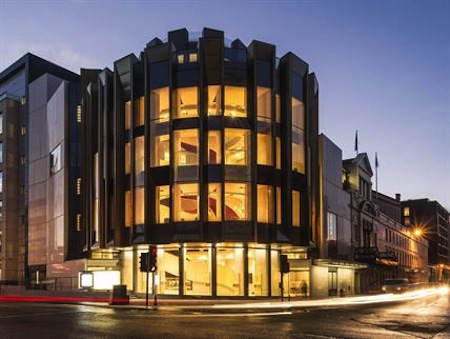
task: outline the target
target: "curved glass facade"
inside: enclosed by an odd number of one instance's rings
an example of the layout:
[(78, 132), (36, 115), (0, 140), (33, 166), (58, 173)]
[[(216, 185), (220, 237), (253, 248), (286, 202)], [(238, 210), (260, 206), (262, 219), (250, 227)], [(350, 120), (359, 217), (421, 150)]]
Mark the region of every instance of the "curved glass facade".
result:
[[(199, 40), (191, 41), (186, 29), (169, 32), (168, 42), (153, 39), (138, 58), (131, 55), (115, 62), (113, 71), (104, 71), (98, 74), (111, 84), (88, 93), (92, 96), (98, 95), (98, 105), (83, 105), (84, 112), (96, 118), (84, 125), (92, 139), (85, 155), (87, 162), (97, 158), (99, 178), (84, 180), (85, 198), (91, 199), (89, 185), (96, 184), (97, 204), (88, 207), (84, 214), (85, 248), (122, 249), (123, 268), (121, 280), (137, 292), (145, 291), (145, 275), (138, 270), (139, 253), (146, 250), (146, 244), (158, 245), (158, 273), (155, 278), (159, 294), (219, 296), (279, 296), (279, 254), (289, 249), (292, 253), (305, 253), (312, 237), (311, 210), (316, 202), (311, 192), (311, 173), (317, 170), (316, 158), (317, 146), (317, 92), (307, 89), (315, 87), (306, 63), (291, 53), (277, 60), (273, 45), (254, 40), (247, 48), (239, 39), (225, 45), (223, 32), (205, 28)], [(96, 238), (90, 236), (91, 224), (100, 229)]]

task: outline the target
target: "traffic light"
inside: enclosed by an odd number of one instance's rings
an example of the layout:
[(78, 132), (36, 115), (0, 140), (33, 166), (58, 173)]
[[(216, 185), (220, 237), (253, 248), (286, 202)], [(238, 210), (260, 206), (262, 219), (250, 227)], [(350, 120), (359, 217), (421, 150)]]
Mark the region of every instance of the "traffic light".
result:
[(287, 255), (281, 255), (280, 258), (280, 272), (283, 273), (289, 273), (290, 271), (290, 264), (289, 264)]
[(141, 253), (140, 254), (140, 259), (139, 264), (140, 272), (147, 272), (148, 262), (149, 253), (147, 252), (143, 252)]
[(149, 262), (150, 272), (155, 272), (157, 269), (157, 248), (156, 246), (152, 246), (150, 247), (149, 258)]

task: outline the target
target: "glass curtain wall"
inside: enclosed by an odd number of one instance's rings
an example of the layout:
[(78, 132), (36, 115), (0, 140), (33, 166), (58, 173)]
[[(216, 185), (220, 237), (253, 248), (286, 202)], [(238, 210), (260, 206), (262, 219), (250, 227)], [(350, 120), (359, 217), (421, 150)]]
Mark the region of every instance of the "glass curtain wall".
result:
[(231, 248), (217, 246), (217, 296), (244, 296), (244, 249), (239, 247), (229, 247)]

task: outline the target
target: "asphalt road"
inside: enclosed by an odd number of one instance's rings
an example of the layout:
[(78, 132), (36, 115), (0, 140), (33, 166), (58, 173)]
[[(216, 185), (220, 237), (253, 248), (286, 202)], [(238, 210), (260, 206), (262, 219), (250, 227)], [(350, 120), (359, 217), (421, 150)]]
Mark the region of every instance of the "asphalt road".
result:
[(256, 305), (250, 309), (236, 309), (184, 308), (170, 307), (153, 310), (117, 308), (102, 306), (4, 302), (0, 303), (0, 338), (182, 338), (411, 338), (450, 338), (450, 301), (448, 295), (442, 296), (435, 295), (412, 301), (399, 301), (387, 303), (341, 305), (288, 309), (275, 309), (260, 308)]

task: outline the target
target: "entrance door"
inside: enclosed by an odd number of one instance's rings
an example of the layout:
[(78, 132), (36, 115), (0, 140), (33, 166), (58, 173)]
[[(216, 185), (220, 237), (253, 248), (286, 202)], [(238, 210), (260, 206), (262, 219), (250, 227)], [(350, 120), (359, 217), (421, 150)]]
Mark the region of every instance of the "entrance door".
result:
[(334, 268), (329, 268), (328, 275), (328, 286), (329, 296), (337, 296), (337, 270)]

